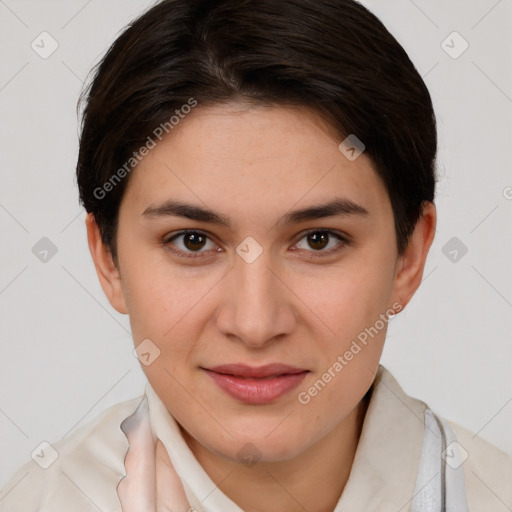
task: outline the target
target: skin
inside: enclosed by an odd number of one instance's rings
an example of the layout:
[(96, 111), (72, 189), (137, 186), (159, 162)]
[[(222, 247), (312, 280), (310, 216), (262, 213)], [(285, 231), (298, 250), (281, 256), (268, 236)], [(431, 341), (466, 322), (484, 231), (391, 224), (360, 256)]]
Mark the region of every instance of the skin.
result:
[[(298, 393), (307, 390), (350, 347), (353, 340), (394, 305), (403, 310), (421, 283), (426, 258), (436, 230), (436, 206), (427, 202), (404, 255), (398, 256), (392, 210), (388, 195), (369, 158), (364, 154), (351, 162), (337, 149), (341, 141), (315, 114), (304, 108), (233, 105), (198, 107), (134, 169), (119, 210), (117, 267), (91, 215), (86, 220), (90, 249), (103, 290), (115, 310), (129, 315), (135, 346), (148, 337), (162, 352), (151, 365), (142, 367), (150, 383), (179, 424), (186, 441), (206, 472), (225, 494), (247, 512), (298, 511), (332, 512), (348, 479), (367, 406), (364, 397), (377, 371), (388, 324), (305, 406), (298, 402)], [(278, 362), (310, 370), (300, 387), (271, 404), (249, 405), (236, 401), (219, 388), (201, 368), (240, 362), (254, 366)], [(148, 207), (172, 198), (213, 210), (231, 220), (231, 228), (175, 216), (149, 218), (142, 215)], [(336, 198), (347, 198), (367, 209), (369, 214), (328, 217), (291, 224), (278, 223), (289, 211), (328, 202)], [(202, 255), (191, 259), (174, 253), (162, 242), (183, 229), (197, 229), (210, 236), (201, 249), (182, 236), (172, 242), (175, 249), (193, 255), (202, 251)], [(326, 247), (311, 244), (305, 230), (330, 229), (350, 237), (337, 253), (326, 254), (341, 242), (332, 234)], [(246, 263), (235, 250), (248, 235), (254, 238), (264, 251), (253, 263)], [(261, 458), (254, 466), (243, 465), (236, 455), (248, 442), (256, 446)]]

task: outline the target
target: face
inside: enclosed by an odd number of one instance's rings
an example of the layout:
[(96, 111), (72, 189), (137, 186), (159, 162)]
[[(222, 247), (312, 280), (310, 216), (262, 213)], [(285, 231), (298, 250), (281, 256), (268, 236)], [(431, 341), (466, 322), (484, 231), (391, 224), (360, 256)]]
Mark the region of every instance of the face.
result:
[(365, 153), (352, 162), (339, 149), (339, 141), (315, 115), (303, 109), (231, 106), (197, 108), (134, 169), (119, 211), (118, 244), (120, 286), (116, 309), (129, 314), (136, 347), (144, 340), (154, 361), (143, 368), (151, 385), (184, 430), (202, 446), (233, 461), (247, 442), (256, 446), (265, 461), (285, 460), (301, 454), (338, 426), (353, 411), (370, 386), (381, 356), (390, 308), (405, 301), (399, 271), (402, 266), (397, 253), (392, 208), (384, 186)]

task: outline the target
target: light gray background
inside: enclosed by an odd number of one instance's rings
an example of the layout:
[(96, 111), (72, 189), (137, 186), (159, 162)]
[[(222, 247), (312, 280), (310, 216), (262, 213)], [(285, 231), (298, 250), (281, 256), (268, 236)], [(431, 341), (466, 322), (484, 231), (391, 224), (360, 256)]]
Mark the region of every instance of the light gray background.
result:
[[(1, 323), (0, 368), (0, 487), (41, 441), (54, 442), (114, 403), (142, 394), (145, 380), (133, 353), (128, 319), (112, 310), (102, 292), (87, 248), (83, 213), (79, 207), (74, 176), (78, 139), (75, 105), (86, 75), (122, 29), (131, 19), (153, 3), (146, 0), (0, 0), (0, 109), (1, 113), (0, 210), (0, 319)], [(507, 451), (512, 452), (512, 342), (512, 175), (510, 163), (512, 107), (512, 0), (368, 0), (363, 2), (384, 21), (408, 52), (431, 91), (438, 118), (440, 140), (437, 235), (427, 262), (423, 285), (405, 311), (391, 322), (383, 362), (395, 375), (407, 393), (425, 400), (436, 412), (463, 425)], [(60, 47), (47, 59), (42, 59), (30, 46), (43, 30), (49, 32)], [(455, 60), (440, 45), (455, 30), (470, 44), (468, 50)], [(31, 251), (41, 237), (49, 237), (59, 251), (44, 264)], [(454, 263), (442, 251), (453, 236), (468, 247), (468, 253)], [(452, 53), (462, 48), (460, 39), (448, 38)]]

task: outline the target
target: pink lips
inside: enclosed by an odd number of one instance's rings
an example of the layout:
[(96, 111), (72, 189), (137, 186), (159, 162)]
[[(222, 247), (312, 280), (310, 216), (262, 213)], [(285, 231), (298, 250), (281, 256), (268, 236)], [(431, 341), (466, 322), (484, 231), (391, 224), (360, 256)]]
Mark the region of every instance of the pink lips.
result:
[(276, 400), (298, 386), (308, 372), (307, 370), (276, 363), (258, 367), (252, 367), (241, 364), (233, 364), (216, 366), (211, 368), (203, 368), (216, 384), (230, 396), (247, 404), (265, 404)]

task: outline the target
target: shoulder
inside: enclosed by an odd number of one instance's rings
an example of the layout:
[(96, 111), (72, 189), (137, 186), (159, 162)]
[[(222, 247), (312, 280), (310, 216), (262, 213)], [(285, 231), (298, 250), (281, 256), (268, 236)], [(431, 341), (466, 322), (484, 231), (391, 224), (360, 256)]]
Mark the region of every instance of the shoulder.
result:
[[(468, 505), (471, 512), (483, 511), (494, 512), (512, 512), (512, 455), (506, 453), (465, 428), (440, 416), (436, 416), (445, 424), (449, 425), (459, 446), (460, 459), (457, 459), (457, 468), (462, 465), (465, 486)], [(406, 411), (413, 412), (416, 417), (425, 419), (425, 411), (432, 411), (428, 404), (406, 394), (388, 370), (381, 366), (375, 382), (381, 405), (379, 413), (381, 417), (395, 410), (395, 415), (392, 419), (394, 424), (402, 426), (406, 417), (411, 415)], [(423, 440), (423, 430), (420, 432), (418, 425), (411, 427), (410, 431), (419, 432)], [(451, 441), (447, 440), (447, 454), (450, 448)], [(401, 434), (400, 444), (404, 438), (406, 434)], [(451, 464), (446, 460), (447, 468)]]
[(468, 504), (471, 510), (488, 510), (494, 512), (509, 512), (512, 508), (512, 455), (508, 454), (466, 429), (452, 422), (448, 422), (452, 428), (460, 445), (459, 449), (462, 453), (463, 464)]
[(120, 426), (123, 420), (134, 413), (144, 396), (136, 398), (117, 404), (105, 410), (92, 421), (74, 431), (67, 437), (51, 444), (41, 445), (39, 451), (34, 453), (33, 459), (22, 466), (0, 492), (0, 511), (5, 512), (67, 512), (71, 509), (75, 512), (103, 511), (110, 512), (118, 509), (119, 503), (117, 497), (116, 488), (121, 478), (125, 475), (124, 460), (128, 447), (128, 441)]

